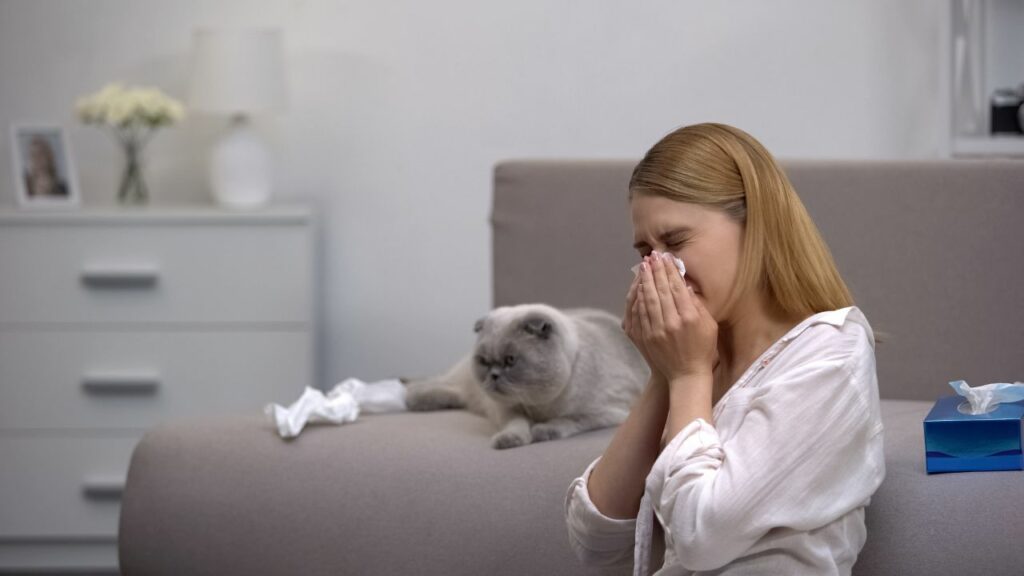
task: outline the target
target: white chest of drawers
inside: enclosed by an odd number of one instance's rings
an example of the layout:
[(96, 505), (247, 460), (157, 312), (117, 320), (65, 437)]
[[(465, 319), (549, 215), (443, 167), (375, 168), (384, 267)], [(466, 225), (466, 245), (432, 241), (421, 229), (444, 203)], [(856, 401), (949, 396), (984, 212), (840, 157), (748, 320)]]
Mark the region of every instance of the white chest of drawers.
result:
[(229, 212), (210, 207), (176, 208), (89, 209), (55, 212), (0, 212), (0, 571), (82, 569), (117, 570), (116, 545), (120, 495), (132, 450), (147, 428), (164, 422), (202, 416), (259, 411), (268, 402), (296, 398), (313, 379), (314, 323), (313, 221), (308, 207), (282, 206), (253, 211)]

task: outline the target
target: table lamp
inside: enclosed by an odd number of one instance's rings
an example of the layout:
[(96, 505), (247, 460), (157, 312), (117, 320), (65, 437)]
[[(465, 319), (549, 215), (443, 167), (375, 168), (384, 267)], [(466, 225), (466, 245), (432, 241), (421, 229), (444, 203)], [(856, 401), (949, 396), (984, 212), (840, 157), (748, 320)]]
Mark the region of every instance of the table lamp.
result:
[(249, 208), (262, 206), (268, 202), (271, 192), (271, 163), (267, 147), (251, 125), (252, 114), (283, 111), (286, 104), (285, 76), (281, 32), (273, 29), (227, 30), (199, 29), (193, 32), (192, 66), (188, 102), (193, 111), (230, 116), (229, 125), (219, 137), (211, 153), (209, 178), (213, 197), (222, 206), (233, 208)]

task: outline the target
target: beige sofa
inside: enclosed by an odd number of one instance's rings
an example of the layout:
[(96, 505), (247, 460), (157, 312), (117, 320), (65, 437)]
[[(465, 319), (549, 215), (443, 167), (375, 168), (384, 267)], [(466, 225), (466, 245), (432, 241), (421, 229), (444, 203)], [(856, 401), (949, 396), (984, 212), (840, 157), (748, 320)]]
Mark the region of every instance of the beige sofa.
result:
[[(120, 560), (124, 575), (233, 574), (467, 574), (630, 574), (630, 566), (590, 568), (579, 565), (568, 545), (562, 505), (568, 484), (607, 444), (615, 429), (596, 430), (573, 438), (502, 451), (489, 448), (490, 423), (463, 411), (371, 415), (349, 425), (311, 427), (292, 443), (280, 440), (260, 413), (178, 422), (149, 431), (132, 456), (120, 525)], [(868, 540), (855, 567), (854, 574), (1020, 574), (1024, 568), (1024, 518), (1017, 505), (1024, 500), (1024, 471), (925, 474), (922, 421), (937, 396), (951, 394), (947, 381), (963, 378), (974, 385), (1024, 376), (1024, 232), (1024, 161), (853, 162), (802, 161), (783, 164), (830, 245), (858, 303), (877, 330), (889, 335), (877, 351), (888, 474), (867, 511)], [(492, 217), (494, 305), (541, 301), (560, 306), (593, 305), (619, 313), (635, 259), (624, 189), (634, 161), (547, 161), (509, 161), (496, 166)], [(655, 559), (662, 557), (663, 543), (655, 542)]]

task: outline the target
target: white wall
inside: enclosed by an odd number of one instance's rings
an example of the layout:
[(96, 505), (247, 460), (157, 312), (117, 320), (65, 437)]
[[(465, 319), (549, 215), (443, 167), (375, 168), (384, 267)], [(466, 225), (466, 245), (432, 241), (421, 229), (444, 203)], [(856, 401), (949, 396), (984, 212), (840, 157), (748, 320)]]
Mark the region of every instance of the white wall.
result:
[(994, 90), (1000, 88), (1017, 88), (1024, 84), (1024, 33), (1024, 3), (1019, 0), (990, 0), (982, 5), (985, 12), (987, 37), (985, 43), (985, 80), (984, 93), (987, 97)]
[[(290, 109), (281, 116), (259, 121), (278, 155), (277, 197), (318, 201), (324, 223), (322, 385), (353, 375), (368, 379), (436, 372), (470, 350), (473, 321), (491, 306), (489, 198), (492, 164), (508, 157), (638, 157), (661, 136), (679, 125), (712, 120), (734, 124), (757, 136), (779, 157), (936, 157), (948, 152), (948, 4), (931, 0), (824, 2), (819, 0), (653, 1), (554, 1), (393, 0), (303, 1), (0, 0), (0, 126), (21, 120), (52, 120), (68, 127), (86, 204), (112, 204), (121, 158), (111, 139), (94, 127), (78, 126), (71, 111), (74, 100), (112, 80), (154, 85), (179, 98), (185, 96), (190, 35), (193, 26), (271, 25), (284, 28), (290, 63)], [(147, 178), (156, 203), (206, 202), (204, 153), (220, 124), (209, 118), (192, 117), (156, 137), (148, 150)], [(10, 164), (0, 161), (0, 203), (15, 203)], [(9, 141), (0, 143), (0, 159), (10, 158)]]

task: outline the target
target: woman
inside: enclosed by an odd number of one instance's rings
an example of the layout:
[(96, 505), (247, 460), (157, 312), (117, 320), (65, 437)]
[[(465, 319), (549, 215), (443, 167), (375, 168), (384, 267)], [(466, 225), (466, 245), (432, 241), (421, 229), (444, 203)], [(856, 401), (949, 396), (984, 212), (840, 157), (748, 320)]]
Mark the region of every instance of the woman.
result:
[(49, 143), (42, 136), (34, 136), (30, 142), (29, 147), (29, 166), (24, 175), (27, 197), (62, 197), (67, 196), (67, 186), (59, 177), (53, 151)]
[[(679, 129), (657, 142), (636, 167), (628, 187), (634, 234), (643, 264), (627, 294), (623, 328), (651, 366), (652, 377), (607, 448), (568, 488), (566, 514), (572, 548), (583, 563), (605, 565), (634, 560), (634, 575), (651, 573), (650, 551), (655, 518), (664, 530), (665, 556), (658, 576), (693, 574), (848, 574), (866, 540), (864, 510), (885, 474), (872, 328), (853, 301), (823, 240), (781, 169), (761, 144), (741, 130), (721, 124), (700, 124)], [(685, 261), (685, 279), (665, 255), (665, 251)]]

